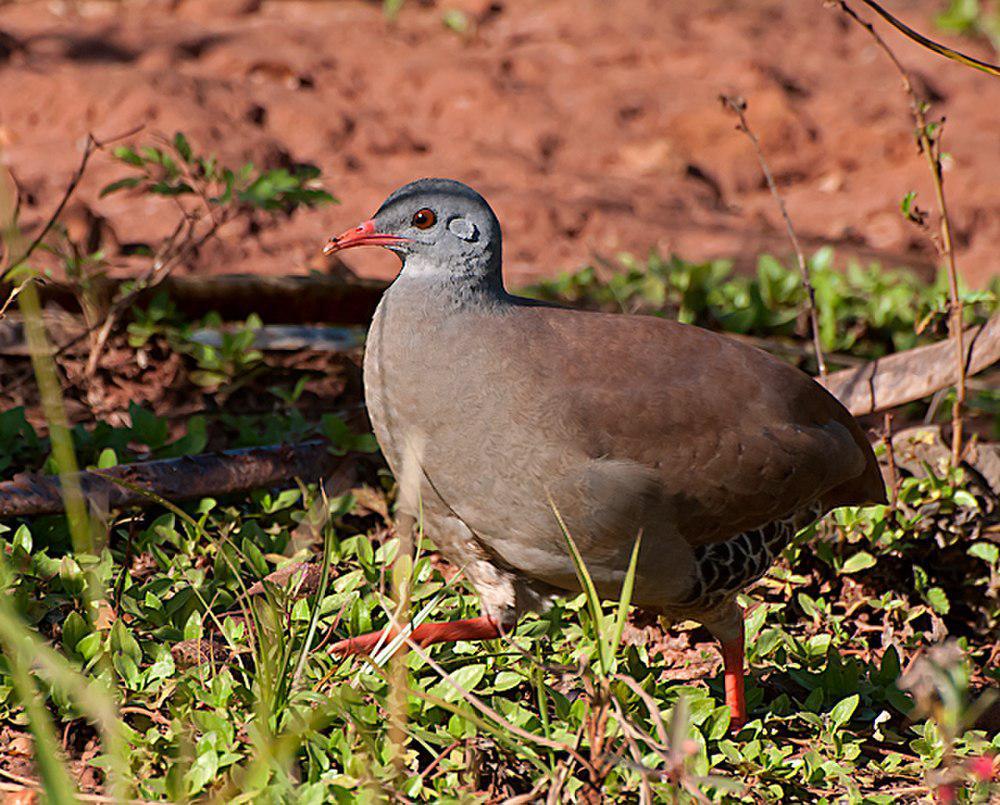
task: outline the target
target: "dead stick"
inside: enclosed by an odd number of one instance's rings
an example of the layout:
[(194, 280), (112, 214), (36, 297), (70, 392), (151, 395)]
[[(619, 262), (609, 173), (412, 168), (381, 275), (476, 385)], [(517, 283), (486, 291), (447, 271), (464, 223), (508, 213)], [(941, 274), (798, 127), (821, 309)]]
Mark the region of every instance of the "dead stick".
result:
[(805, 258), (783, 198), (778, 189), (757, 137), (750, 128), (745, 115), (747, 104), (743, 98), (720, 95), (720, 101), (738, 116), (739, 122), (737, 129), (745, 134), (752, 143), (758, 161), (772, 195), (779, 208), (795, 253), (803, 285), (806, 292), (808, 313), (814, 349), (820, 377), (824, 378), (828, 373), (821, 347), (814, 289), (810, 280), (808, 267)]
[[(297, 444), (269, 446), (128, 464), (100, 471), (80, 471), (77, 476), (85, 497), (90, 503), (107, 510), (150, 505), (158, 498), (175, 502), (269, 487), (292, 479), (317, 480), (338, 472), (349, 458), (331, 454), (328, 442), (316, 440)], [(0, 517), (27, 516), (61, 513), (64, 509), (58, 476), (26, 472), (0, 484)], [(114, 481), (126, 482), (127, 487)]]
[[(827, 389), (843, 403), (853, 415), (858, 416), (879, 412), (920, 399), (956, 383), (958, 372), (952, 351), (952, 338), (948, 340), (890, 355), (860, 366), (831, 374), (823, 382)], [(977, 374), (1000, 360), (1000, 314), (996, 314), (983, 325), (969, 328), (963, 332), (963, 358), (960, 370), (966, 375)]]
[[(952, 410), (952, 462), (956, 467), (961, 460), (963, 433), (963, 411), (966, 395), (965, 370), (965, 351), (963, 343), (963, 306), (959, 291), (950, 220), (945, 197), (941, 161), (940, 133), (933, 137), (925, 115), (927, 103), (917, 95), (907, 71), (892, 50), (871, 24), (861, 19), (844, 0), (837, 0), (837, 4), (843, 13), (868, 32), (893, 65), (900, 77), (904, 91), (909, 97), (912, 115), (916, 124), (916, 137), (921, 151), (927, 160), (932, 177), (939, 212), (941, 237), (940, 242), (932, 240), (940, 255), (947, 260), (949, 284), (949, 335), (955, 342), (955, 360), (958, 368), (956, 382), (956, 397)], [(900, 24), (874, 3), (862, 0), (899, 28)]]
[[(304, 275), (274, 276), (238, 274), (166, 276), (155, 289), (146, 288), (131, 302), (138, 305), (147, 304), (156, 293), (163, 292), (175, 303), (180, 313), (191, 319), (201, 318), (214, 310), (225, 321), (240, 321), (256, 311), (265, 323), (335, 322), (339, 324), (368, 324), (388, 282), (313, 273)], [(65, 283), (47, 282), (38, 289), (43, 302), (52, 302), (70, 311), (80, 309), (73, 287)], [(118, 294), (122, 279), (102, 277), (94, 280), (96, 294), (110, 301)]]

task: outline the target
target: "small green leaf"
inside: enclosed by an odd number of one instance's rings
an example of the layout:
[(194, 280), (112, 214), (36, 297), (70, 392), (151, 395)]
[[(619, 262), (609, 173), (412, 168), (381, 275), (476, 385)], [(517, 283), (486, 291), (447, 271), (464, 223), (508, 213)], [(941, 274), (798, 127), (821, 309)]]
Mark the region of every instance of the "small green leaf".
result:
[(110, 183), (100, 190), (99, 198), (103, 198), (111, 194), (124, 189), (130, 189), (139, 185), (143, 177), (126, 177)]
[(218, 771), (218, 757), (214, 749), (209, 748), (200, 754), (190, 768), (185, 776), (188, 787), (188, 793), (192, 795), (201, 791), (215, 778)]
[(16, 548), (20, 548), (26, 554), (30, 555), (33, 547), (33, 542), (31, 532), (26, 524), (21, 524), (15, 533), (11, 544)]
[(106, 469), (114, 467), (118, 464), (117, 456), (113, 448), (108, 447), (103, 449), (98, 457), (97, 464), (98, 469)]
[(850, 574), (855, 573), (873, 566), (876, 564), (876, 559), (868, 552), (862, 551), (850, 557), (844, 564), (841, 569), (841, 573), (846, 574)]
[(81, 640), (89, 634), (89, 628), (81, 615), (74, 611), (68, 615), (63, 623), (62, 632), (62, 643), (69, 651), (77, 652), (77, 647)]
[(950, 610), (950, 603), (946, 594), (942, 588), (934, 586), (926, 590), (925, 597), (930, 606), (939, 614), (947, 614)]
[(843, 699), (834, 706), (831, 711), (831, 719), (835, 727), (839, 728), (849, 722), (855, 711), (859, 703), (859, 694), (853, 694)]
[(954, 492), (953, 498), (956, 504), (965, 508), (975, 509), (978, 510), (979, 506), (975, 496), (971, 493), (964, 489), (959, 489)]
[(174, 147), (177, 152), (185, 162), (190, 163), (192, 159), (192, 149), (185, 135), (181, 132), (176, 132), (174, 138), (173, 143)]
[(969, 555), (983, 560), (992, 565), (997, 563), (1000, 558), (1000, 548), (995, 544), (987, 542), (978, 542), (970, 546), (968, 550)]
[(457, 701), (463, 697), (456, 685), (465, 691), (471, 693), (482, 680), (486, 670), (486, 666), (482, 664), (475, 664), (460, 667), (449, 673), (455, 684), (446, 679), (441, 680), (428, 692), (432, 695), (450, 702)]
[(628, 616), (637, 568), (637, 563), (641, 544), (642, 534), (641, 529), (637, 535), (634, 543), (628, 569), (622, 586), (612, 639), (611, 651), (616, 651), (620, 645), (625, 626)]
[(117, 146), (112, 152), (114, 157), (125, 163), (138, 167), (143, 167), (145, 163), (142, 157), (133, 149), (127, 146)]

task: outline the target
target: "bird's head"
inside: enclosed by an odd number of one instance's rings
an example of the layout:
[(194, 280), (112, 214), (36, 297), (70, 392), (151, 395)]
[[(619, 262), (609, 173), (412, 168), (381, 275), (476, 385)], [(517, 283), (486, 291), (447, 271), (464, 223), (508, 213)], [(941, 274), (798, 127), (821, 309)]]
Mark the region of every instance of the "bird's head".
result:
[(385, 201), (373, 217), (329, 240), (324, 249), (327, 255), (349, 248), (368, 245), (382, 246), (398, 254), (403, 260), (405, 273), (449, 275), (456, 278), (500, 274), (501, 234), (498, 219), (482, 196), (463, 183), (448, 179), (420, 179), (397, 189)]

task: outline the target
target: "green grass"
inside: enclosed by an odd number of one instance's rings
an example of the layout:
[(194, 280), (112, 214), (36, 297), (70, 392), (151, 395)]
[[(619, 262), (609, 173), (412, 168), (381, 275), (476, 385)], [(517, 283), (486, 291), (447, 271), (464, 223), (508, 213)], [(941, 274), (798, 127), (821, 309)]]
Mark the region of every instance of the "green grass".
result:
[[(414, 618), (453, 619), (478, 615), (478, 602), (462, 580), (447, 579), (426, 537), (412, 568), (386, 573), (399, 548), (383, 529), (395, 495), (392, 479), (372, 462), (366, 470), (367, 493), (321, 501), (314, 485), (125, 513), (98, 529), (94, 549), (74, 548), (64, 517), (49, 517), (0, 525), (5, 595), (0, 612), (0, 724), (16, 732), (33, 729), (39, 758), (37, 773), (54, 801), (69, 784), (57, 751), (43, 750), (65, 731), (71, 761), (95, 737), (102, 750), (86, 762), (100, 771), (119, 768), (119, 789), (148, 800), (316, 801), (405, 798), (417, 801), (484, 801), (556, 789), (565, 800), (580, 796), (595, 779), (615, 801), (690, 799), (890, 802), (955, 784), (963, 801), (983, 803), (1000, 792), (976, 778), (975, 758), (1000, 750), (1000, 739), (973, 725), (987, 688), (1000, 682), (987, 663), (1000, 622), (1000, 563), (994, 502), (963, 474), (902, 480), (898, 508), (843, 509), (801, 534), (766, 578), (747, 595), (750, 722), (731, 736), (716, 648), (705, 632), (685, 625), (664, 656), (633, 640), (620, 644), (622, 606), (607, 612), (592, 595), (571, 596), (546, 615), (523, 618), (510, 641), (447, 645), (378, 662), (332, 656), (323, 648), (333, 640), (384, 626), (402, 597)], [(730, 277), (718, 263), (701, 266), (652, 258), (601, 281), (593, 271), (563, 278), (534, 292), (593, 306), (619, 306), (794, 340), (798, 288), (777, 261), (765, 260), (757, 278)], [(127, 427), (75, 427), (71, 434), (81, 464), (107, 466), (119, 461), (326, 433), (338, 450), (372, 447), (337, 418), (310, 420), (297, 409), (302, 384), (286, 375), (272, 412), (191, 419), (179, 433), (151, 411), (133, 405)], [(933, 311), (936, 288), (900, 275), (857, 269), (843, 280), (841, 305), (854, 312), (839, 319), (830, 344), (857, 356), (908, 346), (919, 316)], [(292, 531), (317, 505), (329, 513), (324, 545), (330, 572), (317, 591), (298, 596), (272, 583), (248, 599), (246, 589), (285, 562)], [(17, 408), (0, 414), (0, 474), (54, 466), (50, 444)], [(161, 315), (152, 328), (132, 327), (131, 336), (181, 350), (193, 388), (204, 363), (182, 345), (185, 324)], [(230, 355), (214, 389), (244, 380), (268, 384), (266, 355), (247, 362)], [(993, 310), (994, 298), (983, 294), (969, 318)], [(954, 654), (928, 654), (946, 637), (957, 642)], [(771, 317), (742, 312), (759, 297)], [(922, 300), (919, 306), (900, 304), (900, 288)], [(154, 318), (146, 310), (133, 316), (134, 326)], [(866, 298), (858, 283), (885, 289)]]
[[(748, 619), (751, 720), (738, 736), (729, 736), (719, 674), (685, 684), (663, 678), (666, 663), (641, 645), (628, 645), (614, 653), (614, 615), (594, 614), (594, 603), (582, 595), (520, 623), (511, 641), (437, 647), (431, 651), (435, 666), (414, 652), (405, 656), (405, 749), (396, 763), (387, 717), (391, 691), (386, 670), (359, 658), (339, 659), (314, 646), (334, 635), (357, 634), (383, 625), (391, 608), (384, 569), (396, 550), (395, 541), (371, 542), (375, 524), (348, 498), (332, 499), (327, 545), (331, 579), (323, 594), (295, 598), (276, 588), (241, 605), (244, 590), (273, 568), (310, 502), (308, 491), (227, 502), (203, 501), (186, 516), (155, 512), (111, 528), (110, 543), (96, 557), (54, 550), (34, 540), (46, 528), (23, 525), (2, 535), (8, 566), (6, 607), (62, 654), (66, 673), (112, 686), (122, 709), (128, 763), (139, 797), (172, 800), (238, 791), (253, 799), (351, 800), (362, 787), (374, 797), (394, 793), (430, 802), (459, 793), (473, 798), (545, 788), (568, 771), (567, 796), (585, 784), (564, 743), (592, 761), (587, 735), (596, 681), (602, 677), (629, 726), (613, 711), (607, 717), (605, 792), (612, 797), (636, 796), (642, 782), (636, 763), (653, 770), (647, 780), (655, 797), (670, 797), (679, 784), (694, 787), (711, 798), (843, 796), (890, 802), (892, 787), (921, 786), (946, 757), (954, 767), (990, 748), (990, 737), (963, 722), (975, 696), (968, 689), (969, 668), (985, 663), (997, 621), (996, 582), (1000, 569), (995, 543), (956, 533), (944, 551), (930, 517), (974, 511), (979, 504), (957, 480), (907, 480), (899, 524), (889, 526), (884, 507), (839, 513), (820, 529), (803, 535), (745, 603), (757, 605)], [(919, 712), (899, 684), (900, 665), (947, 633), (956, 635), (963, 650), (956, 679), (942, 686), (938, 719)], [(413, 567), (411, 597), (414, 612), (433, 602), (434, 618), (458, 618), (477, 614), (477, 601), (462, 584), (446, 582), (426, 551)], [(63, 681), (43, 673), (37, 679), (55, 721), (89, 734), (87, 702)], [(16, 729), (28, 715), (19, 705), (19, 665), (9, 653), (0, 671), (0, 720)], [(112, 624), (87, 625), (81, 567), (92, 567), (109, 593)], [(218, 665), (181, 663), (181, 648), (196, 639), (215, 642)], [(653, 736), (680, 716), (684, 723), (670, 725), (670, 755)], [(708, 645), (673, 654), (673, 661), (696, 662)], [(615, 674), (626, 674), (655, 704), (654, 709)], [(631, 757), (624, 729), (632, 730), (638, 760)]]

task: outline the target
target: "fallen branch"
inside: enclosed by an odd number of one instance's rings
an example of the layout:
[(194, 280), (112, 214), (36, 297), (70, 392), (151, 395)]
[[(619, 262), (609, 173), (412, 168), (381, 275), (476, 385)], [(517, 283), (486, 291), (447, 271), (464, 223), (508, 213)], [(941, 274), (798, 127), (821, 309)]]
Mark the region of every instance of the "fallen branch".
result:
[[(271, 277), (245, 274), (223, 274), (212, 276), (168, 276), (153, 288), (148, 288), (131, 300), (132, 304), (143, 305), (159, 292), (165, 292), (187, 319), (200, 318), (214, 311), (225, 321), (245, 320), (251, 313), (258, 313), (265, 323), (286, 324), (335, 321), (339, 324), (368, 324), (388, 283), (372, 280), (316, 274)], [(53, 282), (39, 286), (39, 294), (44, 302), (51, 302), (71, 311), (79, 310), (78, 292), (68, 284)], [(94, 278), (94, 295), (109, 305), (124, 280), (113, 278)]]
[[(363, 346), (365, 341), (365, 329), (360, 327), (344, 327), (321, 325), (264, 325), (253, 332), (254, 339), (250, 348), (264, 351), (279, 352), (309, 351), (343, 353), (355, 350)], [(225, 334), (232, 329), (223, 327), (199, 329), (191, 333), (190, 340), (201, 344), (218, 348), (222, 346)]]
[[(939, 390), (957, 384), (961, 370), (956, 364), (953, 338), (933, 344), (893, 354), (858, 367), (844, 370), (828, 376), (823, 384), (857, 417), (885, 410), (923, 398)], [(968, 376), (982, 371), (1000, 360), (1000, 314), (996, 314), (983, 325), (969, 328), (963, 332), (964, 374)]]
[[(327, 442), (316, 440), (297, 444), (250, 448), (129, 464), (99, 471), (82, 471), (76, 474), (85, 497), (90, 504), (105, 511), (133, 506), (148, 506), (160, 499), (167, 499), (173, 502), (247, 491), (267, 487), (296, 478), (316, 480), (333, 476), (338, 480), (336, 494), (350, 486), (354, 476), (353, 463), (348, 457), (332, 455)], [(0, 517), (45, 515), (63, 512), (64, 506), (58, 477), (37, 473), (25, 473), (0, 484)]]

